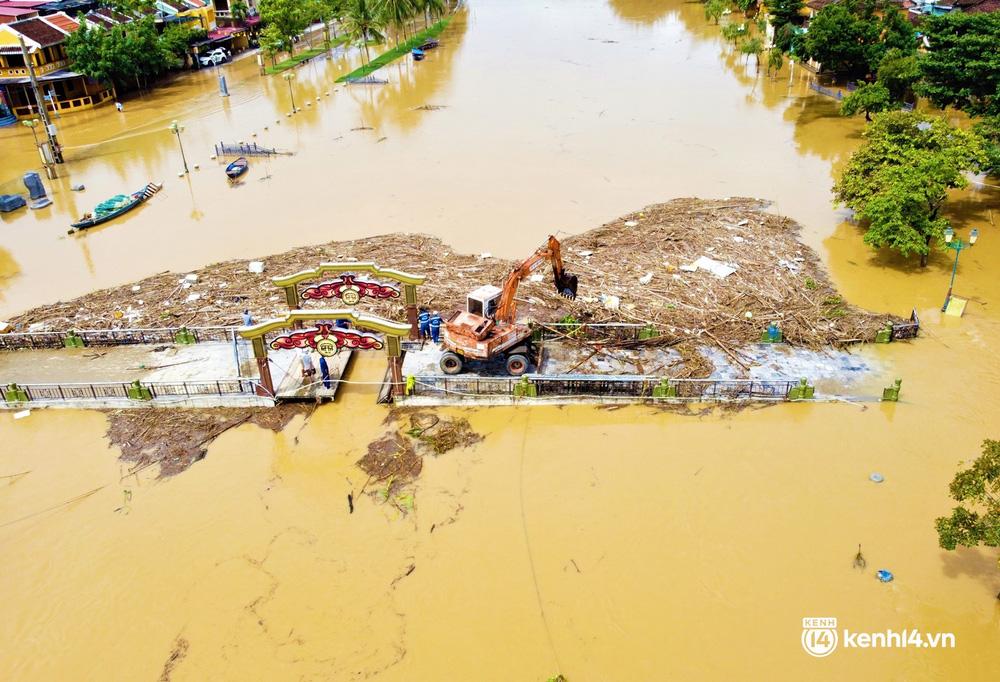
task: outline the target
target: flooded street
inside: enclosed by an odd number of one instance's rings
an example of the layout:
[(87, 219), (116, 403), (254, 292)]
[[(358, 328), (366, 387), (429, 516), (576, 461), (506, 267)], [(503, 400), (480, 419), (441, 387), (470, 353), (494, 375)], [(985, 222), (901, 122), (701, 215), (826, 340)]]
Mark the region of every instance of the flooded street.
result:
[[(536, 3), (520, 0), (476, 0), (458, 15), (424, 63), (401, 60), (383, 71), (389, 85), (346, 88), (332, 82), (357, 62), (357, 54), (313, 62), (296, 71), (293, 94), (304, 111), (292, 118), (285, 80), (259, 77), (252, 57), (224, 67), (232, 97), (219, 99), (214, 73), (188, 74), (144, 97), (57, 121), (69, 161), (53, 184), (53, 207), (0, 218), (0, 314), (9, 313), (169, 269), (277, 252), (297, 245), (397, 231), (433, 233), (462, 251), (524, 257), (550, 231), (579, 232), (636, 208), (680, 196), (759, 196), (798, 222), (846, 298), (869, 309), (922, 317), (922, 339), (868, 351), (904, 383), (900, 404), (792, 404), (699, 416), (635, 407), (607, 411), (584, 406), (458, 410), (486, 440), (425, 461), (410, 515), (359, 494), (366, 477), (354, 464), (386, 429), (375, 396), (385, 365), (380, 356), (359, 357), (337, 402), (275, 434), (248, 424), (221, 436), (189, 471), (161, 482), (152, 469), (131, 477), (103, 438), (107, 418), (98, 412), (35, 410), (24, 420), (0, 412), (0, 556), (3, 560), (0, 679), (542, 680), (561, 672), (569, 682), (648, 679), (993, 680), (1000, 667), (997, 551), (938, 549), (933, 519), (949, 512), (948, 485), (959, 461), (973, 459), (983, 438), (999, 438), (1000, 240), (1000, 189), (979, 186), (957, 194), (948, 211), (960, 233), (979, 227), (981, 241), (962, 256), (955, 292), (971, 300), (965, 318), (940, 318), (952, 261), (936, 253), (927, 269), (870, 251), (830, 202), (830, 185), (858, 142), (863, 121), (837, 117), (834, 101), (808, 90), (805, 70), (769, 80), (730, 52), (697, 3), (624, 0)], [(866, 632), (909, 629), (956, 634), (956, 649), (841, 650), (817, 660), (801, 650), (802, 617), (835, 616), (843, 627)], [(68, 223), (106, 197), (162, 178), (165, 190), (128, 216), (78, 236), (65, 235)], [(244, 184), (232, 189), (210, 154), (217, 141), (258, 141), (296, 154), (253, 164)], [(0, 193), (20, 189), (20, 176), (35, 161), (27, 128), (0, 128)], [(180, 119), (188, 162), (202, 166), (182, 180), (177, 142), (165, 126)], [(869, 568), (851, 568), (859, 543)], [(888, 585), (873, 578), (880, 567), (896, 574)], [(346, 496), (360, 497), (349, 515)]]

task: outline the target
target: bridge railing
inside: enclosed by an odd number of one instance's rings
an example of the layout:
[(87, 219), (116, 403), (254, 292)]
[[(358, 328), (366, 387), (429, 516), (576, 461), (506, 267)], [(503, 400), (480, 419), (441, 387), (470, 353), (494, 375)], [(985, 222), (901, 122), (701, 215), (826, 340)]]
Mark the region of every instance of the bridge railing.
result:
[(218, 342), (230, 342), (234, 339), (236, 327), (219, 327), (177, 327), (134, 329), (103, 329), (10, 333), (0, 334), (0, 350), (14, 350), (60, 348), (67, 345), (66, 340), (74, 336), (80, 339), (85, 347), (90, 347), (147, 344), (176, 344), (179, 334), (189, 333), (194, 343), (211, 341)]
[(242, 395), (251, 396), (256, 393), (258, 381), (249, 379), (230, 379), (211, 381), (151, 382), (141, 382), (139, 386), (149, 392), (141, 397), (134, 395), (135, 387), (131, 382), (49, 383), (15, 384), (0, 382), (0, 395), (6, 403), (26, 403), (42, 401), (53, 402), (116, 399), (132, 399), (138, 401), (160, 399)]
[(696, 401), (756, 400), (787, 400), (795, 387), (800, 386), (800, 381), (784, 380), (748, 380), (672, 379), (650, 376), (610, 376), (584, 375), (505, 377), (479, 377), (464, 375), (415, 376), (409, 384), (409, 396), (433, 396), (476, 397), (525, 395), (525, 384), (530, 384), (534, 397), (577, 397), (600, 396), (666, 398)]

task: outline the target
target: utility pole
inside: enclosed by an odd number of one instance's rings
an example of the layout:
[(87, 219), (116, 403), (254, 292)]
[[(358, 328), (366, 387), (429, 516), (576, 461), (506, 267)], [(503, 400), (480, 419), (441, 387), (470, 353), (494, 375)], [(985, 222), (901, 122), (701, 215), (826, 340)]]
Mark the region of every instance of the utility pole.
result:
[(64, 163), (63, 155), (56, 136), (55, 127), (50, 121), (44, 99), (41, 93), (29, 53), (23, 37), (18, 36), (23, 57), (29, 76), (36, 105), (41, 119), (45, 127), (48, 143), (49, 158), (56, 163)]

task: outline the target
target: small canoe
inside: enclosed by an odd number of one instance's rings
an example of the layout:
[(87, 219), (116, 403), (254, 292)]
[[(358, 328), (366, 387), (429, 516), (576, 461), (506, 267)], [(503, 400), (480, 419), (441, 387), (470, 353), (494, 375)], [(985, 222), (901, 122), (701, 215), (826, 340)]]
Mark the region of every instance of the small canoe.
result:
[(244, 157), (240, 157), (228, 165), (227, 166), (225, 172), (231, 181), (239, 177), (247, 171), (249, 166), (247, 159)]
[(435, 48), (439, 46), (439, 40), (431, 39), (426, 41), (418, 47), (422, 50), (425, 51)]
[(71, 224), (72, 230), (84, 230), (111, 220), (131, 210), (151, 197), (161, 189), (162, 185), (155, 183), (148, 183), (144, 188), (128, 195), (117, 195), (97, 205), (92, 213), (86, 215), (77, 222)]
[(420, 61), (424, 59), (425, 55), (424, 51), (419, 48), (414, 48), (410, 51), (415, 61)]

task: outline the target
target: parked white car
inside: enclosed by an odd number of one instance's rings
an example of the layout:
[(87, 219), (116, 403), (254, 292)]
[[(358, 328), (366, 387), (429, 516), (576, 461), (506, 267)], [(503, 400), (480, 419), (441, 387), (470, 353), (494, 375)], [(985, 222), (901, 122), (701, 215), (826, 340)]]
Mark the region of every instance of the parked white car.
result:
[(223, 48), (216, 48), (200, 57), (200, 62), (202, 66), (209, 66), (216, 65), (223, 63), (229, 59), (230, 53)]

